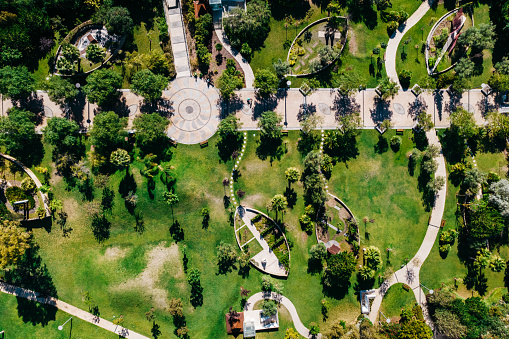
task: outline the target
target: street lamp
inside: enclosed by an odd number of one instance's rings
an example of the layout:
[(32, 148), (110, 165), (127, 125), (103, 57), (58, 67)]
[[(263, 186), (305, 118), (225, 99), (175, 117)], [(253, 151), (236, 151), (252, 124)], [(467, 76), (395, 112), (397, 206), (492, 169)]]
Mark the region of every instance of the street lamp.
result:
[(72, 317), (73, 319), (72, 315), (63, 325), (59, 325), (58, 328), (59, 331), (62, 331), (63, 329), (63, 328), (67, 322), (71, 321), (71, 332), (72, 330)]
[(289, 89), (291, 85), (291, 81), (289, 79), (286, 83), (286, 87), (285, 88), (286, 92), (285, 99), (285, 119), (284, 126), (286, 127), (288, 125), (287, 120), (287, 113), (286, 102), (288, 93), (288, 89)]
[(434, 292), (434, 290), (428, 288), (421, 283), (420, 284), (421, 287), (426, 289), (426, 291), (427, 289), (429, 294), (433, 294)]

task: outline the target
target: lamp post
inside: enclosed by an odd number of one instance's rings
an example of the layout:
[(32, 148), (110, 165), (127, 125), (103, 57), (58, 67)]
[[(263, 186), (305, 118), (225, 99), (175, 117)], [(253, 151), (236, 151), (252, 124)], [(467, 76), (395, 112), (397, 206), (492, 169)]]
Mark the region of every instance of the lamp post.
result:
[(285, 92), (286, 90), (285, 101), (285, 120), (284, 125), (286, 128), (288, 124), (287, 121), (287, 109), (286, 104), (288, 93), (288, 91), (291, 85), (291, 81), (289, 79), (286, 83)]
[[(433, 294), (434, 292), (434, 290), (428, 288), (421, 283), (420, 284), (421, 287), (426, 289), (426, 291), (427, 289), (429, 294)], [(421, 304), (421, 294), (419, 292), (420, 301), (419, 301)]]
[(70, 330), (70, 336), (71, 338), (72, 328), (72, 317), (73, 319), (72, 315), (64, 324), (58, 326), (58, 330), (61, 331), (63, 330), (63, 328), (67, 322), (71, 321)]

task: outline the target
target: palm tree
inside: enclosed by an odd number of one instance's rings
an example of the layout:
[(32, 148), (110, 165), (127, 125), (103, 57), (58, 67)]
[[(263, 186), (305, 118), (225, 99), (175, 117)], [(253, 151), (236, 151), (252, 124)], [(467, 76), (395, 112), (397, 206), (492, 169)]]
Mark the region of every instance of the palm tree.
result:
[(286, 208), (288, 204), (287, 199), (286, 197), (280, 194), (276, 194), (271, 200), (268, 206), (270, 210), (274, 210), (276, 213), (276, 223), (278, 220), (278, 212), (280, 211), (284, 211)]
[(173, 209), (173, 205), (176, 205), (179, 201), (179, 199), (177, 195), (168, 191), (167, 191), (163, 193), (163, 197), (166, 203), (171, 207), (173, 223), (175, 223)]
[(297, 168), (293, 167), (288, 167), (285, 172), (285, 176), (288, 181), (288, 187), (290, 190), (291, 186), (291, 183), (296, 182), (298, 179), (300, 175), (300, 171)]

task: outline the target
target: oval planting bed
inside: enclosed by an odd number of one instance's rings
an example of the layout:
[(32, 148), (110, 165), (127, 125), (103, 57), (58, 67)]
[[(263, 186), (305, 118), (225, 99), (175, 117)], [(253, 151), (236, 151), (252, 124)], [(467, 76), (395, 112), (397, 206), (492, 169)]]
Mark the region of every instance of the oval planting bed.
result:
[(335, 62), (341, 54), (345, 46), (348, 32), (348, 20), (344, 17), (326, 17), (318, 20), (305, 27), (297, 36), (293, 41), (287, 56), (287, 60), (290, 64), (292, 68), (292, 75), (299, 77), (315, 74), (327, 68)]
[(438, 75), (446, 72), (452, 69), (456, 64), (466, 53), (467, 49), (463, 48), (456, 43), (459, 35), (474, 25), (474, 21), (473, 16), (461, 7), (453, 10), (447, 13), (438, 20), (432, 28), (427, 38), (425, 56), (427, 70), (429, 75)]
[(288, 277), (290, 258), (290, 251), (288, 243), (283, 231), (280, 228), (272, 219), (262, 212), (253, 209), (240, 206), (236, 210), (234, 220), (234, 224), (237, 242), (240, 248), (245, 251), (247, 246), (249, 252), (254, 254), (250, 261), (253, 265), (261, 271), (268, 274), (279, 277)]

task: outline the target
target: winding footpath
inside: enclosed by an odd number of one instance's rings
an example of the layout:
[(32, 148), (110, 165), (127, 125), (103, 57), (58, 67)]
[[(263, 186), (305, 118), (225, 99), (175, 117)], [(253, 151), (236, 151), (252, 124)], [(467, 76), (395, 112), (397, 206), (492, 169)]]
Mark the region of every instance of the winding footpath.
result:
[(62, 301), (52, 297), (45, 297), (36, 292), (4, 283), (5, 282), (0, 282), (0, 292), (1, 292), (19, 297), (25, 298), (32, 301), (53, 306), (58, 309), (92, 324), (119, 335), (121, 337), (133, 339), (149, 339), (149, 337), (144, 336), (121, 326), (116, 325), (109, 321), (94, 315)]
[(299, 334), (307, 338), (311, 338), (309, 333), (309, 329), (304, 326), (299, 317), (295, 307), (291, 301), (287, 298), (281, 295), (274, 293), (258, 292), (250, 297), (247, 301), (245, 308), (246, 311), (252, 311), (255, 304), (259, 301), (267, 299), (271, 299), (276, 301), (283, 305), (289, 312), (292, 318), (293, 323), (295, 328)]
[[(371, 306), (369, 317), (370, 321), (374, 324), (376, 323), (383, 298), (385, 294), (392, 285), (398, 283), (404, 283), (410, 286), (416, 298), (416, 301), (421, 305), (426, 323), (433, 329), (434, 325), (429, 315), (426, 304), (427, 304), (425, 294), (422, 289), (419, 279), (420, 268), (426, 259), (432, 249), (439, 231), (444, 211), (446, 198), (446, 185), (443, 187), (436, 196), (426, 234), (422, 243), (419, 249), (413, 258), (402, 268), (396, 272), (388, 279), (379, 288), (374, 291), (376, 295)], [(438, 162), (438, 167), (435, 173), (435, 177), (447, 177), (445, 162), (442, 152), (440, 143), (435, 128), (426, 133), (430, 145), (435, 145), (439, 148), (440, 154), (434, 159)]]
[(405, 23), (399, 26), (395, 33), (391, 37), (387, 45), (386, 52), (385, 66), (387, 75), (391, 80), (395, 82), (400, 86), (400, 84), (396, 68), (396, 64), (397, 52), (399, 44), (404, 36), (414, 25), (418, 23), (421, 19), (428, 11), (435, 0), (425, 0), (417, 10), (409, 17)]

